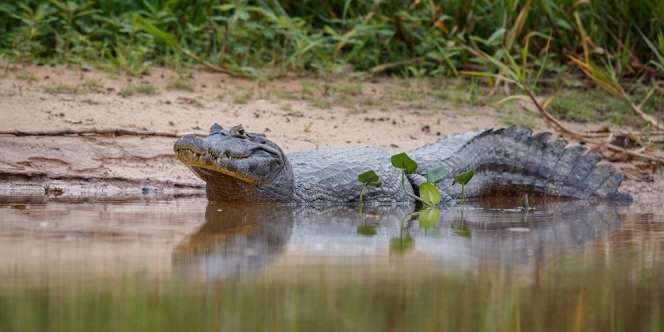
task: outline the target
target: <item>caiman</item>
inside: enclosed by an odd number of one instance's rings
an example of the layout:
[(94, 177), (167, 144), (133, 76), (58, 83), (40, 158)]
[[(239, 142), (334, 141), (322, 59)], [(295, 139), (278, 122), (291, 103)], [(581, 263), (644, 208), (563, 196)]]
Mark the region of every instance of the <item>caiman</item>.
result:
[(363, 198), (370, 204), (384, 204), (404, 202), (414, 203), (405, 191), (416, 194), (420, 184), (426, 181), (425, 176), (427, 170), (443, 166), (449, 173), (437, 185), (448, 201), (460, 196), (460, 187), (453, 185), (454, 176), (468, 170), (474, 170), (475, 176), (465, 189), (465, 197), (507, 193), (520, 195), (525, 193), (574, 199), (631, 201), (631, 196), (618, 190), (624, 177), (622, 173), (609, 164), (599, 162), (601, 158), (580, 145), (568, 146), (567, 141), (560, 139), (550, 142), (551, 134), (544, 132), (533, 135), (531, 131), (516, 126), (451, 135), (407, 153), (418, 165), (418, 170), (402, 182), (401, 172), (390, 165), (390, 152), (376, 147), (355, 147), (315, 150), (285, 154), (279, 146), (261, 134), (246, 132), (241, 125), (226, 129), (215, 123), (205, 139), (190, 134), (179, 138), (174, 145), (176, 157), (207, 183), (207, 196), (210, 201), (289, 202), (310, 205), (344, 204), (358, 201), (362, 186), (356, 177), (366, 170), (374, 170), (382, 179), (382, 186), (370, 189)]

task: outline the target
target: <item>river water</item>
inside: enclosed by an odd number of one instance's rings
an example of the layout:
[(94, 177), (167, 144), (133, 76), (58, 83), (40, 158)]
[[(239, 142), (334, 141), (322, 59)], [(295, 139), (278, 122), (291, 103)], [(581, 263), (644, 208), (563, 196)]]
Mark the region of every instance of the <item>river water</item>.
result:
[(0, 331), (664, 331), (664, 214), (638, 213), (629, 208), (576, 202), (533, 202), (534, 209), (526, 214), (518, 210), (518, 202), (473, 202), (422, 218), (406, 207), (367, 208), (362, 214), (351, 208), (303, 208), (269, 205), (209, 205), (205, 199), (179, 199), (167, 201), (72, 203), (0, 203)]

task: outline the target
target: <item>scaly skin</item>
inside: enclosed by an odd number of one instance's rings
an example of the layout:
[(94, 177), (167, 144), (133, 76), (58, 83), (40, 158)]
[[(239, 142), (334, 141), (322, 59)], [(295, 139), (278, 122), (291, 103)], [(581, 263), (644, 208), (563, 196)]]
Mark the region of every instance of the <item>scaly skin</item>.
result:
[(459, 187), (452, 185), (453, 177), (461, 172), (472, 169), (477, 173), (465, 191), (467, 198), (502, 192), (517, 194), (527, 193), (570, 198), (631, 201), (631, 197), (617, 190), (624, 176), (610, 165), (598, 163), (600, 159), (580, 146), (566, 147), (567, 142), (563, 140), (548, 143), (549, 133), (531, 134), (530, 130), (514, 127), (452, 135), (408, 153), (418, 164), (418, 173), (409, 175), (403, 182), (399, 172), (391, 166), (388, 152), (377, 148), (357, 147), (308, 151), (285, 155), (278, 146), (259, 134), (245, 133), (240, 125), (226, 130), (215, 124), (206, 140), (188, 134), (175, 143), (174, 149), (178, 158), (207, 183), (208, 200), (213, 201), (277, 202), (291, 202), (308, 205), (331, 205), (357, 202), (362, 188), (357, 179), (358, 174), (371, 169), (379, 175), (382, 181), (381, 188), (372, 188), (365, 194), (365, 201), (370, 204), (414, 203), (403, 189), (411, 193), (425, 180), (424, 171), (444, 165), (449, 171), (448, 176), (438, 183), (439, 189), (451, 199), (459, 196)]

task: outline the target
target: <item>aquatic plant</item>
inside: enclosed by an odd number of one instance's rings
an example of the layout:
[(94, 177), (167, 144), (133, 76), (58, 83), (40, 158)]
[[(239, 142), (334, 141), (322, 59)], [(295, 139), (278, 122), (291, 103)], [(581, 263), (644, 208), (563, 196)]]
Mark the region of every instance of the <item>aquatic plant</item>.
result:
[(390, 159), (392, 166), (400, 170), (401, 172), (401, 186), (404, 193), (428, 207), (434, 207), (440, 204), (442, 196), (435, 184), (447, 175), (447, 170), (443, 167), (436, 168), (428, 171), (427, 174), (427, 182), (422, 183), (419, 187), (419, 197), (406, 190), (405, 183), (406, 174), (411, 174), (415, 172), (418, 167), (417, 163), (413, 160), (404, 152), (393, 155)]
[(377, 188), (382, 186), (382, 182), (376, 172), (372, 170), (368, 170), (358, 175), (358, 181), (362, 184), (362, 188), (359, 197), (360, 210), (361, 212), (364, 204), (364, 196), (369, 188), (372, 187)]
[(471, 231), (465, 224), (464, 214), (465, 194), (465, 188), (470, 182), (473, 178), (475, 174), (473, 170), (469, 170), (454, 176), (453, 185), (457, 184), (461, 186), (461, 192), (460, 213), (460, 217), (458, 221), (453, 226), (453, 230), (456, 235), (467, 238), (471, 238)]
[(465, 186), (470, 183), (475, 174), (473, 170), (469, 170), (456, 175), (454, 178), (453, 184), (457, 184), (461, 186), (461, 204), (463, 207), (465, 200)]

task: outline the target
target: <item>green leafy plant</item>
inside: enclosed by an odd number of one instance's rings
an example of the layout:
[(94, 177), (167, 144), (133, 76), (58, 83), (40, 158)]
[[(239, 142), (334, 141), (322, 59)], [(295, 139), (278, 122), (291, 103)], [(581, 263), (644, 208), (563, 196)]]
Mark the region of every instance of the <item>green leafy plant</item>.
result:
[(363, 212), (364, 204), (364, 196), (368, 190), (368, 189), (372, 187), (377, 188), (383, 186), (380, 178), (376, 172), (372, 170), (368, 170), (358, 175), (358, 180), (362, 185), (362, 189), (360, 193), (359, 200), (359, 212), (362, 218), (362, 223), (358, 226), (356, 231), (358, 235), (366, 236), (370, 237), (376, 234), (376, 225), (366, 223), (365, 217)]
[(411, 174), (415, 172), (418, 167), (417, 163), (413, 160), (404, 152), (391, 156), (391, 162), (393, 166), (401, 171), (401, 188), (407, 195), (429, 207), (434, 207), (441, 203), (441, 194), (435, 184), (437, 182), (444, 178), (447, 173), (447, 170), (441, 167), (431, 170), (427, 172), (427, 181), (419, 186), (419, 197), (411, 193), (406, 188), (405, 184), (406, 178), (406, 174)]
[(439, 166), (441, 167), (438, 167), (427, 170), (426, 177), (427, 181), (430, 183), (436, 183), (440, 181), (448, 175), (448, 169), (443, 166)]
[(463, 172), (455, 176), (454, 175), (454, 180), (453, 184), (459, 184), (461, 187), (461, 203), (462, 207), (465, 201), (465, 186), (470, 183), (475, 174), (473, 170), (470, 170)]
[[(426, 175), (426, 181), (419, 186), (419, 196), (414, 195), (411, 191), (407, 190), (406, 185), (406, 175), (411, 174), (416, 172), (418, 167), (417, 163), (404, 152), (390, 156), (390, 160), (393, 167), (401, 171), (400, 178), (400, 183), (402, 191), (408, 196), (423, 204), (426, 207), (436, 207), (442, 202), (442, 196), (436, 184), (447, 176), (448, 172), (446, 168), (441, 166), (427, 170)], [(381, 184), (379, 177), (373, 170), (370, 170), (358, 175), (358, 181), (363, 185), (360, 194), (360, 205), (363, 205), (363, 197), (366, 191), (370, 187), (379, 187)]]
[(419, 188), (420, 200), (428, 207), (437, 206), (441, 201), (441, 194), (435, 184), (428, 182), (424, 182), (426, 183), (421, 184)]
[(372, 170), (368, 170), (358, 175), (358, 181), (362, 184), (362, 188), (359, 197), (360, 210), (362, 210), (364, 203), (364, 196), (370, 187), (378, 188), (382, 186), (382, 182), (376, 172)]

